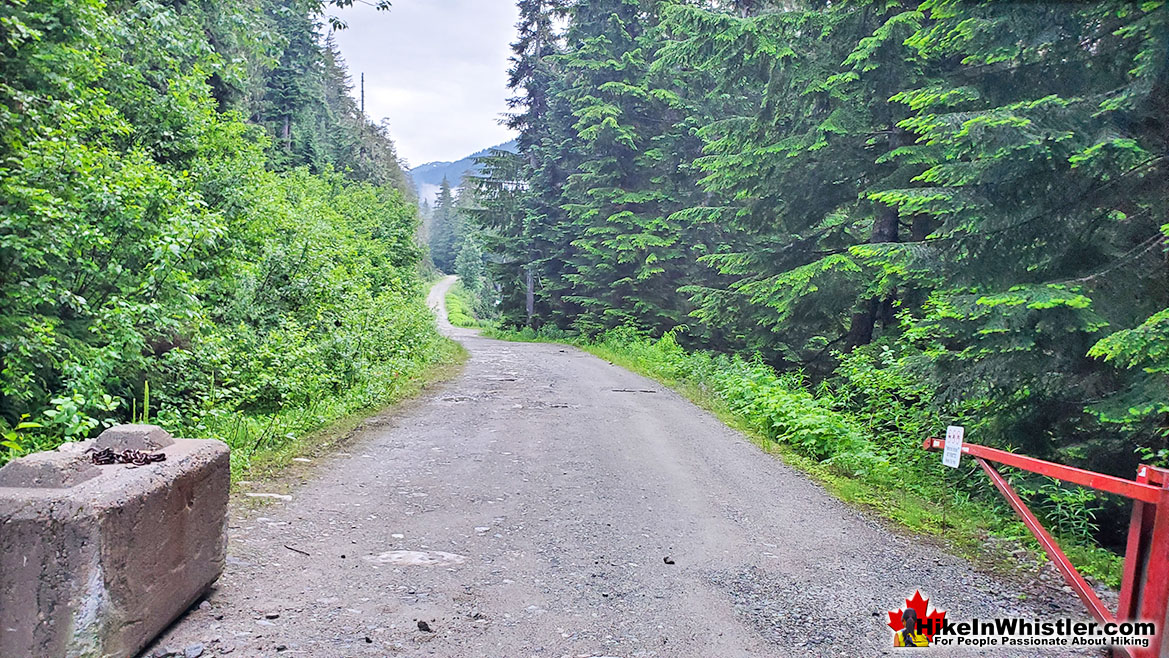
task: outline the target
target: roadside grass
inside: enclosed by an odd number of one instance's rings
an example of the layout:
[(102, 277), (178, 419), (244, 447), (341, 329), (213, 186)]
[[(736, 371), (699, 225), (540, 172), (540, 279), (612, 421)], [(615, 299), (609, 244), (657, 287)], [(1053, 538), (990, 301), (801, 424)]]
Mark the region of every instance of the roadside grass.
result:
[(306, 408), (288, 410), (265, 416), (230, 414), (219, 419), (220, 432), (210, 431), (231, 446), (231, 471), (234, 491), (240, 482), (272, 480), (280, 476), (296, 457), (323, 457), (345, 443), (358, 425), (368, 418), (419, 394), (430, 385), (447, 380), (458, 374), (467, 358), (467, 351), (453, 340), (440, 337), (425, 359), (384, 366), (384, 371), (371, 376), (365, 385), (352, 388), (337, 396)]
[[(865, 417), (835, 408), (824, 390), (809, 390), (800, 377), (776, 373), (764, 365), (736, 358), (683, 350), (668, 336), (660, 340), (612, 333), (590, 341), (558, 332), (552, 334), (491, 328), (482, 333), (488, 337), (523, 342), (559, 342), (574, 345), (600, 358), (667, 385), (746, 436), (763, 451), (810, 475), (841, 501), (868, 510), (930, 540), (943, 544), (950, 552), (996, 572), (1017, 578), (1035, 572), (1048, 561), (1040, 546), (971, 461), (958, 470), (940, 465), (940, 456), (917, 448), (926, 436), (908, 436), (896, 450), (882, 444), (888, 433), (869, 428)], [(1122, 557), (1083, 538), (1053, 533), (1082, 574), (1115, 589), (1119, 586), (1123, 565)], [(1022, 559), (1017, 552), (1020, 547), (1027, 551)]]
[(474, 300), (472, 293), (466, 289), (460, 280), (452, 285), (445, 298), (445, 302), (449, 321), (453, 326), (465, 328), (492, 328), (492, 323), (481, 320), (473, 312)]
[(568, 344), (588, 349), (596, 345), (581, 339), (574, 334), (558, 330), (542, 329), (538, 332), (529, 328), (514, 330), (492, 326), (484, 329), (481, 333), (485, 337), (516, 342), (552, 342)]

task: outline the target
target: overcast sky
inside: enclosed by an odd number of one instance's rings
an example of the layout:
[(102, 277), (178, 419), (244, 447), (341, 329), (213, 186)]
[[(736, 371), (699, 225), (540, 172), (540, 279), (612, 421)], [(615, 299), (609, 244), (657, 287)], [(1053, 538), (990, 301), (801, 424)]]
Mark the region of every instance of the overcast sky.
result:
[(518, 14), (513, 0), (393, 0), (391, 10), (381, 12), (359, 2), (335, 14), (347, 22), (349, 27), (336, 33), (336, 40), (347, 63), (357, 97), (361, 72), (365, 73), (366, 114), (376, 122), (388, 117), (399, 154), (413, 167), (436, 160), (453, 161), (484, 148), (508, 141), (515, 135), (497, 122), (507, 106), (506, 72)]

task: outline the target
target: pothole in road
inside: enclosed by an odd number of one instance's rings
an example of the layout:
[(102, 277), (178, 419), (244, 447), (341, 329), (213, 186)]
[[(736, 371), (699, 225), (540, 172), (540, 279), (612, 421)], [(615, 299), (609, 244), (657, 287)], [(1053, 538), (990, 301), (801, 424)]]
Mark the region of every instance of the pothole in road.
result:
[(476, 402), (482, 400), (494, 399), (498, 397), (500, 392), (497, 390), (487, 390), (485, 391), (479, 391), (466, 394), (458, 394), (446, 396), (439, 398), (441, 402), (456, 403)]
[(426, 566), (430, 567), (455, 565), (465, 563), (466, 556), (440, 551), (420, 551), (396, 550), (375, 555), (365, 556), (364, 560), (378, 564), (387, 564), (411, 566)]
[(577, 409), (582, 406), (578, 404), (571, 404), (567, 402), (559, 401), (552, 401), (534, 400), (528, 402), (528, 408), (535, 409)]

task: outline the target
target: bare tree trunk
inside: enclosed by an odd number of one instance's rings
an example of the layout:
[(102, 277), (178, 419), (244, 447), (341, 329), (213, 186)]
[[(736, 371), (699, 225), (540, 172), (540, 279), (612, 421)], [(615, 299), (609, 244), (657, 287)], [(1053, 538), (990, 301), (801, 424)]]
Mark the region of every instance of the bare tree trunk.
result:
[(285, 143), (285, 149), (290, 152), (291, 148), (291, 135), (290, 131), (291, 125), (291, 121), (290, 116), (286, 115), (284, 118), (282, 132), (282, 138)]

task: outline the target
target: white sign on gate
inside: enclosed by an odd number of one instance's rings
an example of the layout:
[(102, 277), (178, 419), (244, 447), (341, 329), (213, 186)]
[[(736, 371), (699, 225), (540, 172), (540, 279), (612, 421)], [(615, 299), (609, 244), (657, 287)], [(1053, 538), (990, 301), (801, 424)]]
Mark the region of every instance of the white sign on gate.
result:
[(942, 459), (942, 463), (947, 466), (954, 468), (958, 467), (961, 454), (964, 437), (964, 427), (960, 426), (949, 426), (947, 430), (944, 449)]

